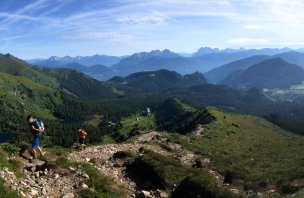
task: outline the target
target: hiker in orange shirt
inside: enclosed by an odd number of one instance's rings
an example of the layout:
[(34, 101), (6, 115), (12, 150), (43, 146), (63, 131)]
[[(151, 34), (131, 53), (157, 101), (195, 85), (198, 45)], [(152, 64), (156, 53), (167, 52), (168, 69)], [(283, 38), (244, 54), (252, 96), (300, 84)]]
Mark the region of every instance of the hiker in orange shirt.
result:
[(85, 131), (82, 129), (78, 127), (77, 126), (77, 130), (79, 138), (80, 150), (86, 149), (85, 148), (86, 144), (85, 146), (85, 140), (87, 135), (86, 131)]

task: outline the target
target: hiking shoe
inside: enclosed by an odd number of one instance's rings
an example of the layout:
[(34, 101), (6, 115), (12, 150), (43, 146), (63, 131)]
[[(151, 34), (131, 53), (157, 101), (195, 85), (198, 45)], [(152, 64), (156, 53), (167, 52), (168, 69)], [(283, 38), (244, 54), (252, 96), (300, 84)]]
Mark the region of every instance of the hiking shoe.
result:
[(38, 158), (34, 158), (30, 160), (30, 163), (34, 163), (38, 161)]

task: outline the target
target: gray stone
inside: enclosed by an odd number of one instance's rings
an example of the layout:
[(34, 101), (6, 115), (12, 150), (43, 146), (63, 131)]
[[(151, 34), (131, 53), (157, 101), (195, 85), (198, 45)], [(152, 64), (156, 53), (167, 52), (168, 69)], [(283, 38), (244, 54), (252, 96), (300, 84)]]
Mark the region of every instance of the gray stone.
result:
[(31, 178), (28, 182), (30, 186), (35, 186), (36, 184), (37, 183), (33, 180)]
[(55, 174), (54, 177), (55, 180), (59, 178), (60, 177), (59, 174)]
[(72, 193), (68, 193), (66, 194), (61, 198), (74, 198), (74, 194)]
[(88, 185), (84, 183), (81, 185), (82, 188), (87, 189), (88, 187)]
[(69, 168), (71, 171), (75, 171), (77, 169), (73, 167), (69, 167)]
[(42, 195), (45, 195), (43, 196), (47, 195), (47, 191), (45, 187), (43, 188), (42, 189)]
[(34, 196), (38, 196), (39, 193), (38, 190), (32, 188), (30, 192), (30, 195)]
[(148, 191), (143, 190), (138, 192), (137, 191), (137, 196), (135, 197), (148, 198), (152, 198), (152, 196), (150, 192)]
[(26, 194), (22, 191), (19, 192), (19, 193), (22, 198), (25, 198), (26, 196)]
[(36, 166), (32, 166), (31, 169), (32, 173), (33, 172), (36, 170)]
[(258, 197), (263, 197), (263, 193), (259, 192), (257, 194)]

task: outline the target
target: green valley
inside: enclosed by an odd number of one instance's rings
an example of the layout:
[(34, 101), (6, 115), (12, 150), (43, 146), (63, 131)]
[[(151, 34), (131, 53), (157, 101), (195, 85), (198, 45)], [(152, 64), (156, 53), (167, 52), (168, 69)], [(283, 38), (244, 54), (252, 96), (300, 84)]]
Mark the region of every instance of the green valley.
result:
[[(43, 135), (42, 144), (48, 152), (46, 161), (65, 170), (75, 166), (80, 166), (79, 170), (88, 170), (92, 179), (88, 182), (91, 195), (103, 195), (124, 196), (138, 193), (133, 189), (138, 188), (142, 190), (150, 189), (151, 193), (163, 193), (176, 198), (190, 190), (192, 198), (201, 193), (213, 197), (247, 197), (251, 193), (255, 196), (260, 195), (283, 196), (297, 193), (301, 195), (304, 173), (301, 168), (304, 159), (301, 154), (304, 143), (303, 137), (283, 129), (263, 118), (273, 119), (278, 124), (288, 124), (287, 122), (279, 121), (280, 117), (266, 117), (274, 110), (284, 112), (285, 108), (294, 111), (301, 105), (295, 106), (291, 103), (279, 101), (258, 89), (238, 90), (221, 85), (208, 85), (201, 73), (183, 76), (177, 73), (164, 70), (133, 74), (125, 78), (115, 78), (106, 82), (101, 82), (74, 70), (37, 68), (26, 64), (10, 55), (0, 58), (4, 61), (0, 68), (0, 134), (12, 133), (17, 135), (17, 140), (7, 147), (9, 160), (12, 150), (23, 153), (29, 146), (30, 135), (25, 118), (29, 113), (45, 121), (47, 132)], [(73, 149), (78, 137), (76, 131), (76, 127), (82, 127), (88, 132), (87, 141), (90, 150), (80, 153), (89, 157), (78, 158)], [(116, 170), (124, 182), (110, 182), (112, 175), (108, 175), (109, 167)], [(145, 181), (149, 187), (135, 182), (137, 177), (145, 172), (149, 172), (151, 178), (138, 178)], [(99, 186), (96, 181), (109, 182), (109, 186), (102, 186), (103, 192), (93, 189)], [(121, 189), (119, 195), (115, 194), (111, 187)], [(84, 197), (87, 191), (79, 190), (78, 194)], [(67, 182), (71, 182), (68, 177), (61, 177)], [(4, 160), (5, 166), (10, 166), (9, 161)], [(17, 161), (24, 159), (17, 155)], [(98, 148), (104, 153), (100, 156)], [(74, 174), (73, 170), (67, 174)]]

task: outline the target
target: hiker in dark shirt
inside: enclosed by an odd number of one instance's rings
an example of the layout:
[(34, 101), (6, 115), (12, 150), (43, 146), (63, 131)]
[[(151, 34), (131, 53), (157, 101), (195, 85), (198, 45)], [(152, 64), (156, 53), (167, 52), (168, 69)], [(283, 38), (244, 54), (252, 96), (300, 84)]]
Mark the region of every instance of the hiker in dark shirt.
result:
[(44, 130), (44, 128), (43, 124), (33, 117), (34, 116), (28, 115), (27, 117), (27, 121), (31, 131), (33, 135), (32, 152), (35, 160), (36, 158), (37, 160), (37, 152), (36, 150), (38, 149), (42, 157), (45, 154), (42, 149), (41, 150), (40, 143), (41, 135)]

